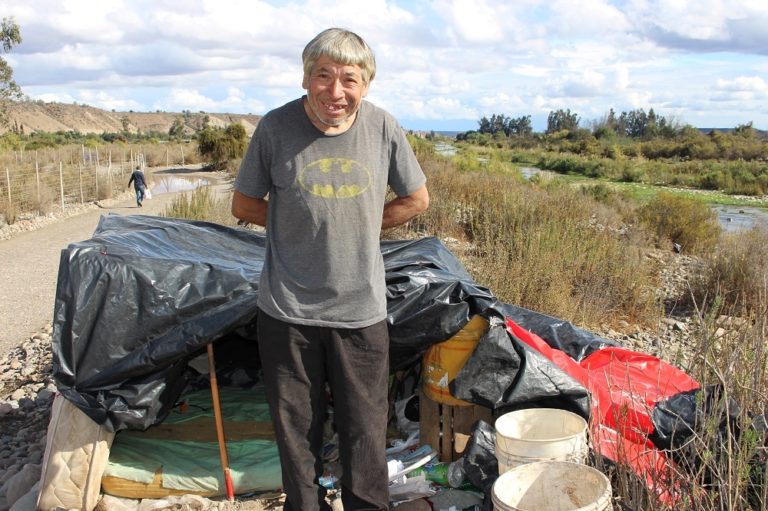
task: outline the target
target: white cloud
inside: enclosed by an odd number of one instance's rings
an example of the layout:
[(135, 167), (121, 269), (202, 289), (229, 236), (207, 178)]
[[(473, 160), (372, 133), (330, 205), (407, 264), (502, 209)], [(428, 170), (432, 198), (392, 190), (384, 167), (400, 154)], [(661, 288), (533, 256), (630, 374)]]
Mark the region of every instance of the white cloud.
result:
[(768, 91), (768, 83), (764, 78), (756, 76), (746, 77), (748, 76), (739, 76), (732, 80), (724, 79), (717, 80), (717, 87), (721, 90), (726, 91), (749, 92), (765, 95)]
[(165, 105), (165, 109), (171, 111), (179, 111), (184, 110), (213, 112), (217, 110), (218, 103), (210, 98), (202, 94), (198, 90), (190, 89), (172, 89), (161, 104)]
[(733, 125), (753, 119), (757, 128), (768, 129), (768, 62), (768, 3), (756, 0), (624, 0), (620, 9), (614, 0), (518, 0), (509, 3), (492, 0), (339, 0), (330, 7), (324, 0), (298, 0), (288, 3), (269, 0), (105, 0), (96, 3), (85, 0), (0, 0), (0, 11), (18, 20), (24, 42), (5, 56), (24, 92), (34, 98), (72, 102), (92, 101), (96, 106), (140, 110), (264, 112), (302, 94), (300, 50), (318, 31), (329, 26), (344, 26), (362, 34), (375, 50), (379, 72), (368, 97), (400, 118), (440, 120), (477, 118), (493, 114), (545, 116), (551, 109), (568, 108), (587, 118), (615, 109), (654, 108), (664, 114), (673, 111), (711, 126), (706, 117)]
[(114, 97), (106, 92), (87, 90), (88, 89), (79, 91), (79, 102), (98, 107), (107, 110), (123, 111), (136, 110), (140, 110), (144, 107), (136, 101), (119, 97)]
[(494, 43), (503, 41), (503, 31), (498, 14), (493, 6), (485, 0), (451, 0), (450, 13), (453, 26), (462, 40), (472, 43)]
[(550, 10), (553, 17), (554, 24), (560, 31), (558, 35), (562, 37), (587, 37), (592, 38), (597, 34), (605, 34), (618, 37), (628, 30), (630, 25), (625, 15), (616, 7), (609, 2), (602, 0), (582, 0), (575, 2), (568, 0), (558, 0), (552, 3)]

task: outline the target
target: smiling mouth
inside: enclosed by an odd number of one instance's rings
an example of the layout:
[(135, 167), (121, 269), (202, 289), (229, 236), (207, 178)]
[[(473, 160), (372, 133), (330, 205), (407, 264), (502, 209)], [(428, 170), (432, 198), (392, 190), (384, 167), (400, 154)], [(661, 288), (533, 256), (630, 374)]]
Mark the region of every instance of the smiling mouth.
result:
[(350, 114), (347, 111), (348, 105), (331, 104), (319, 102), (315, 103), (308, 101), (304, 104), (309, 107), (308, 112), (317, 122), (323, 125), (333, 127), (337, 127), (344, 124), (347, 120), (351, 118), (354, 113)]
[(328, 112), (332, 113), (336, 113), (345, 111), (346, 106), (344, 105), (326, 105), (325, 108)]

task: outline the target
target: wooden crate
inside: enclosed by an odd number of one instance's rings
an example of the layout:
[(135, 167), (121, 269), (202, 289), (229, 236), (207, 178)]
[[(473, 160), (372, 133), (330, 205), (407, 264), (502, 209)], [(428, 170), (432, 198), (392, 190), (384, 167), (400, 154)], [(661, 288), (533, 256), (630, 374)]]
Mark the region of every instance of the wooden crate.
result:
[(491, 409), (477, 405), (459, 406), (443, 404), (429, 398), (420, 390), (419, 400), (420, 426), (420, 443), (429, 445), (438, 452), (439, 461), (444, 462), (453, 461), (461, 457), (472, 432), (472, 426), (476, 421), (481, 419), (492, 424), (493, 416)]

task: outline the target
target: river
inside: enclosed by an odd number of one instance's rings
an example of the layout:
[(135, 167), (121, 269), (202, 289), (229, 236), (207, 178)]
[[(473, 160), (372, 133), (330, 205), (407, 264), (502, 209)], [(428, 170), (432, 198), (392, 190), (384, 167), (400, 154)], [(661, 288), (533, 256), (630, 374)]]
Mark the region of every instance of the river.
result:
[[(718, 221), (722, 229), (726, 232), (736, 232), (748, 230), (756, 226), (761, 225), (768, 228), (768, 209), (764, 208), (745, 206), (713, 205), (712, 208), (718, 215)], [(535, 167), (521, 167), (520, 170), (524, 178), (529, 179), (535, 175), (555, 176), (556, 173), (539, 169)]]

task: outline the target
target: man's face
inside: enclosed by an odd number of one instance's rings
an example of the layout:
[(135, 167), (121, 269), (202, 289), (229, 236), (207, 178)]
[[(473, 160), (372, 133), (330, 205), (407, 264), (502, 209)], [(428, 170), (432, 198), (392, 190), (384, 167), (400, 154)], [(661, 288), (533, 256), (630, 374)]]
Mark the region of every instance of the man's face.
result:
[(368, 84), (364, 81), (360, 66), (340, 64), (333, 61), (325, 56), (321, 56), (316, 62), (310, 74), (304, 76), (303, 86), (307, 91), (307, 97), (310, 109), (310, 119), (320, 130), (340, 132), (346, 131), (352, 124), (363, 97), (367, 96)]

